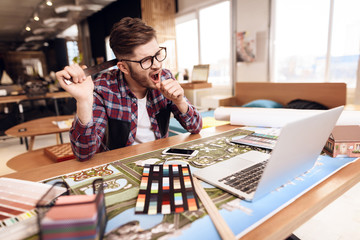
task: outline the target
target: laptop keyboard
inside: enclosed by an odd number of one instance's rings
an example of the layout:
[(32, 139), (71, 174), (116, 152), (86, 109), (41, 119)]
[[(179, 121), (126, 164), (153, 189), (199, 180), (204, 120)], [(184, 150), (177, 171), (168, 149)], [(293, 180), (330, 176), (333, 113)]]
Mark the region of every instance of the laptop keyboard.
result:
[(242, 170), (238, 172), (232, 174), (226, 177), (219, 180), (218, 181), (248, 194), (249, 194), (256, 190), (256, 188), (263, 172), (266, 165), (267, 161), (263, 161), (263, 162), (253, 165), (250, 167)]

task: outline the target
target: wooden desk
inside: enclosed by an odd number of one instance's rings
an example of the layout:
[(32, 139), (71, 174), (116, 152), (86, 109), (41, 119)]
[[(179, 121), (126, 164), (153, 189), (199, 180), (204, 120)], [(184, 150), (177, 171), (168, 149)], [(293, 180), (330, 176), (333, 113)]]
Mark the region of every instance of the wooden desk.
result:
[[(54, 116), (37, 119), (22, 123), (15, 126), (5, 131), (5, 134), (12, 137), (30, 137), (29, 150), (31, 152), (33, 147), (35, 136), (51, 134), (56, 134), (57, 144), (60, 144), (60, 132), (68, 132), (70, 128), (61, 129), (56, 125), (51, 122), (56, 121), (62, 121), (70, 119), (73, 119), (74, 115), (67, 115), (63, 116)], [(21, 129), (26, 129), (26, 131), (18, 131)]]
[[(303, 195), (288, 206), (242, 237), (242, 239), (283, 239), (287, 237), (296, 229), (353, 186), (360, 181), (360, 160), (348, 165)], [(35, 181), (39, 181), (72, 172), (93, 167), (136, 155), (160, 149), (187, 141), (194, 140), (203, 137), (213, 136), (227, 130), (235, 129), (235, 126), (225, 125), (217, 127), (204, 129), (200, 134), (191, 135), (189, 134), (183, 134), (142, 144), (97, 154), (90, 160), (86, 162), (80, 162), (75, 160), (71, 160), (51, 165), (39, 167), (35, 169), (9, 174), (3, 177), (7, 177)]]

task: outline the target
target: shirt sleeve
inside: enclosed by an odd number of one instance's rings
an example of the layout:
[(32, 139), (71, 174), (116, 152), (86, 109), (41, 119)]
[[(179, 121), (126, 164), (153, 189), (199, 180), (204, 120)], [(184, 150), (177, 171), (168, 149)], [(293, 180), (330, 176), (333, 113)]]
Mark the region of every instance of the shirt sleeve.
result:
[[(175, 118), (176, 118), (183, 127), (185, 129), (189, 132), (195, 134), (200, 132), (202, 128), (202, 118), (200, 114), (196, 109), (188, 100), (184, 95), (185, 100), (188, 104), (188, 111), (185, 113), (181, 113), (178, 109), (177, 107), (173, 102), (171, 107)], [(176, 80), (170, 71), (166, 69), (163, 69), (162, 80), (171, 79), (169, 78)]]
[(102, 141), (104, 136), (107, 123), (107, 116), (104, 108), (102, 102), (101, 97), (94, 91), (94, 95), (93, 116), (92, 121), (85, 125), (81, 123), (81, 122), (76, 115), (75, 118), (74, 123), (70, 130), (70, 139), (72, 147), (74, 154), (78, 160), (83, 161), (89, 160), (95, 153), (101, 150)]
[(179, 122), (183, 127), (185, 129), (189, 132), (195, 134), (200, 132), (202, 128), (202, 118), (200, 114), (197, 110), (188, 100), (184, 95), (185, 100), (188, 104), (188, 111), (185, 113), (181, 113), (178, 109), (175, 104), (172, 104), (172, 107), (174, 116)]

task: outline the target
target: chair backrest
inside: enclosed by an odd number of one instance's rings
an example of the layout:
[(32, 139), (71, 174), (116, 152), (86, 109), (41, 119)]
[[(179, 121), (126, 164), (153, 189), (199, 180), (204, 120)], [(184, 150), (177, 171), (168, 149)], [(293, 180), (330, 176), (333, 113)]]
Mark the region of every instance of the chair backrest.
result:
[(236, 105), (242, 105), (251, 101), (259, 99), (263, 99), (272, 100), (281, 104), (284, 105), (295, 99), (299, 99), (317, 102), (331, 108), (347, 104), (346, 103), (346, 83), (284, 83), (262, 82), (237, 82), (235, 91)]

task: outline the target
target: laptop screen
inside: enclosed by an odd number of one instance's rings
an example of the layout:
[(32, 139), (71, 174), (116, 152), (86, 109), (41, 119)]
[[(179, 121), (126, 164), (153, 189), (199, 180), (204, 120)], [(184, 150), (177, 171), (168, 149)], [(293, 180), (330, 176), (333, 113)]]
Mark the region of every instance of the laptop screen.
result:
[(191, 82), (207, 82), (208, 80), (209, 68), (209, 64), (204, 64), (206, 65), (195, 65), (193, 68), (191, 79)]

